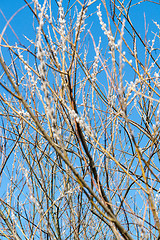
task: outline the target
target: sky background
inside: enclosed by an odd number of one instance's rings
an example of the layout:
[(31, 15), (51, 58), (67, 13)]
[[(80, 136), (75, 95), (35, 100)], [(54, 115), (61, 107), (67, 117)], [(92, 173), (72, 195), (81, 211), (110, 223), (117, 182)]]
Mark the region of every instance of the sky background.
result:
[[(1, 11), (0, 14), (0, 33), (2, 32), (6, 24), (6, 19), (8, 20), (13, 17), (12, 21), (10, 21), (10, 25), (22, 43), (23, 42), (26, 46), (30, 43), (24, 38), (24, 35), (31, 39), (35, 40), (36, 35), (35, 34), (33, 23), (33, 16), (31, 12), (28, 7), (24, 7), (26, 3), (22, 0), (0, 0), (0, 7)], [(156, 1), (158, 4), (158, 0), (156, 0), (155, 3), (147, 2), (142, 3), (138, 5), (133, 6), (130, 10), (130, 17), (134, 27), (144, 40), (145, 32), (145, 17), (146, 19), (146, 23), (148, 30), (148, 39), (153, 39), (155, 33), (159, 34), (159, 31), (153, 22), (156, 21), (160, 26), (160, 5), (156, 4)], [(96, 45), (98, 45), (99, 36), (102, 36), (102, 31), (96, 29), (100, 29), (100, 26), (96, 27), (99, 22), (97, 14), (92, 15), (94, 16), (87, 20), (88, 26), (92, 25), (91, 30), (95, 38)], [(15, 44), (18, 40), (8, 25), (6, 32), (6, 35), (9, 40), (10, 44)], [(144, 65), (144, 49), (139, 42), (138, 49), (139, 57), (141, 60)], [(128, 81), (133, 81), (134, 75), (130, 74), (132, 73), (131, 69), (126, 68), (125, 77)], [(89, 13), (97, 12), (97, 6), (102, 1), (98, 0), (88, 9)], [(58, 8), (56, 2), (53, 0), (53, 15), (56, 19)], [(68, 0), (64, 0), (63, 5), (66, 9)], [(139, 2), (136, 0), (132, 0), (132, 4)], [(71, 0), (70, 5), (75, 1), (76, 0)], [(105, 47), (105, 40), (102, 45)], [(102, 21), (107, 22), (105, 18)], [(38, 1), (41, 3), (44, 1)], [(3, 48), (3, 54), (5, 51)], [(156, 57), (156, 52), (154, 54)], [(2, 89), (0, 87), (0, 92)], [(106, 3), (109, 4), (109, 1)], [(107, 40), (106, 43), (107, 45)]]
[[(146, 1), (146, 2), (133, 6), (130, 10), (130, 14), (131, 20), (134, 24), (135, 27), (139, 33), (144, 34), (144, 14), (145, 14), (147, 26), (149, 23), (149, 31), (153, 30), (157, 30), (152, 20), (157, 21), (160, 25), (160, 5), (159, 5), (155, 3), (151, 3)], [(17, 33), (20, 39), (22, 39), (23, 34), (25, 34), (30, 37), (32, 36), (32, 22), (33, 18), (31, 13), (27, 6), (23, 9), (18, 13), (16, 15), (10, 23), (15, 32)], [(0, 8), (1, 10), (4, 14), (7, 20), (8, 20), (18, 11), (26, 5), (24, 1), (22, 0), (15, 1), (11, 0), (1, 0), (0, 3)], [(2, 13), (0, 13), (0, 31), (3, 31), (2, 30), (5, 25), (6, 21), (2, 15)], [(92, 12), (97, 11), (96, 6), (102, 1), (98, 0), (90, 7), (89, 11)], [(57, 6), (54, 0), (52, 0), (53, 4), (53, 9), (57, 10)], [(63, 4), (64, 7), (66, 7), (68, 1), (66, 0), (65, 0)], [(96, 30), (96, 26), (92, 24), (92, 31)], [(139, 1), (135, 0), (131, 3), (135, 3), (135, 4)], [(72, 0), (71, 0), (70, 5), (76, 1)], [(94, 18), (92, 18), (92, 23), (94, 20)], [(158, 0), (154, 1), (158, 3)], [(40, 3), (44, 2), (41, 0)], [(93, 15), (96, 16), (97, 19), (97, 15)], [(109, 4), (109, 0), (108, 3), (106, 4)]]
[[(0, 7), (1, 10), (0, 15), (0, 32), (2, 32), (6, 24), (6, 19), (8, 20), (12, 18), (10, 25), (20, 40), (24, 44), (29, 45), (28, 41), (24, 37), (24, 35), (31, 39), (35, 40), (35, 32), (33, 24), (33, 17), (31, 12), (28, 7), (25, 7), (26, 3), (22, 0), (15, 1), (11, 0), (0, 0)], [(155, 3), (147, 2), (147, 1), (137, 5), (138, 1), (134, 0), (131, 5), (135, 5), (130, 9), (129, 15), (134, 27), (144, 40), (145, 32), (145, 18), (146, 20), (146, 24), (148, 31), (148, 39), (153, 39), (155, 33), (159, 34), (159, 31), (153, 22), (154, 21), (160, 24), (160, 5), (158, 4), (158, 0), (155, 1)], [(100, 31), (99, 20), (97, 14), (94, 14), (92, 17), (87, 19), (87, 25), (88, 23), (87, 30), (91, 25), (91, 31), (94, 36), (96, 44), (98, 45), (99, 37), (102, 33), (101, 29)], [(10, 44), (13, 44), (18, 41), (9, 26), (5, 32), (9, 40)], [(97, 7), (102, 1), (98, 0), (92, 4), (87, 13), (92, 13), (97, 11)], [(141, 51), (142, 46), (140, 42), (138, 48), (139, 46), (138, 52), (139, 50), (140, 55), (138, 56), (144, 64), (144, 47)], [(57, 13), (58, 9), (56, 1), (52, 0), (53, 9), (53, 16), (57, 19)], [(68, 1), (64, 0), (63, 3), (64, 8), (68, 7), (67, 6)], [(76, 1), (72, 0), (70, 2), (70, 6)], [(109, 1), (107, 1), (108, 9), (110, 10)], [(103, 22), (107, 22), (104, 16)], [(42, 5), (43, 0), (40, 1)], [(128, 75), (126, 72), (126, 78)], [(126, 3), (130, 1), (127, 0)], [(32, 6), (33, 8), (33, 3)], [(103, 12), (103, 7), (102, 10)], [(98, 28), (98, 33), (97, 31)]]

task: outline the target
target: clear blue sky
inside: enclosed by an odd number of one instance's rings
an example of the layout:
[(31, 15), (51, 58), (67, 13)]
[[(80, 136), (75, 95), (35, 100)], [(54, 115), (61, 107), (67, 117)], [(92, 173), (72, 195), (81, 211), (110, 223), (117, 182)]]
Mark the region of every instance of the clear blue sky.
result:
[[(148, 27), (149, 24), (148, 35), (148, 39), (153, 39), (154, 34), (150, 32), (159, 33), (158, 30), (153, 21), (154, 20), (160, 24), (160, 5), (154, 3), (145, 2), (138, 5), (133, 6), (130, 10), (130, 16), (136, 30), (142, 37), (143, 40), (145, 35), (144, 14), (146, 18), (146, 23)], [(24, 44), (28, 45), (29, 43), (24, 39), (24, 35), (31, 39), (35, 40), (35, 36), (33, 28), (33, 17), (31, 12), (27, 6), (25, 8), (18, 12), (12, 20), (10, 24), (19, 38)], [(0, 8), (8, 21), (18, 10), (26, 5), (23, 0), (15, 0), (17, 1), (9, 0), (0, 0)], [(90, 24), (92, 26), (91, 31), (95, 38), (96, 44), (98, 44), (98, 40), (101, 32), (97, 32), (97, 26), (99, 22), (97, 14), (94, 14), (91, 18), (87, 19), (88, 23), (88, 29)], [(6, 33), (11, 45), (18, 41), (9, 27), (7, 27)], [(97, 0), (90, 8), (88, 11), (89, 13), (97, 11), (96, 7), (102, 0)], [(1, 33), (5, 25), (6, 21), (0, 12), (0, 31)], [(55, 0), (52, 0), (53, 8), (53, 16), (57, 17), (57, 5)], [(63, 6), (66, 7), (69, 0), (64, 0)], [(109, 0), (107, 0), (108, 9), (110, 9)], [(70, 2), (70, 6), (76, 1), (72, 0)], [(131, 4), (138, 2), (138, 0), (134, 0)], [(159, 3), (159, 0), (155, 0), (155, 2)], [(43, 0), (38, 1), (42, 4)], [(138, 49), (140, 54), (141, 52), (141, 49)], [(144, 52), (142, 52), (142, 56), (144, 56)], [(141, 43), (138, 47), (141, 48)], [(104, 23), (106, 20), (104, 17)], [(100, 29), (100, 26), (98, 26), (98, 29)], [(141, 58), (140, 55), (137, 57)], [(126, 72), (126, 77), (128, 77), (127, 74)], [(129, 2), (128, 0), (124, 2)], [(144, 60), (141, 59), (143, 63)], [(33, 3), (32, 6), (33, 8)]]
[[(160, 23), (160, 5), (151, 3), (149, 2), (143, 2), (145, 3), (141, 3), (141, 7), (140, 5), (135, 6), (130, 10), (130, 14), (132, 22), (133, 22), (135, 27), (139, 33), (143, 33), (144, 35), (144, 12), (147, 20), (146, 22), (150, 25), (149, 30), (153, 29), (157, 30), (154, 26), (152, 20), (156, 21)], [(17, 14), (11, 22), (11, 25), (17, 34), (18, 32), (21, 39), (21, 35), (25, 33), (25, 34), (30, 36), (32, 32), (32, 19), (33, 21), (32, 15), (28, 7), (26, 7)], [(6, 18), (8, 19), (18, 10), (26, 4), (23, 0), (15, 0), (17, 1), (9, 0), (1, 0), (0, 3), (0, 8), (3, 12)], [(0, 32), (5, 24), (5, 21), (1, 13), (0, 14)], [(98, 0), (91, 6), (93, 7), (89, 10), (92, 11), (96, 11), (96, 6), (102, 1)], [(64, 4), (66, 7), (68, 1), (64, 0)], [(54, 6), (56, 6), (56, 4), (54, 0), (52, 0)], [(70, 2), (71, 4), (76, 1), (75, 0), (71, 0)], [(135, 0), (131, 3), (135, 3), (139, 1)], [(155, 0), (155, 2), (159, 3), (159, 0)], [(42, 0), (38, 2), (42, 3), (44, 1)], [(91, 28), (93, 29), (95, 26)], [(93, 17), (92, 20), (93, 22)]]
[[(148, 39), (152, 40), (154, 36), (153, 32), (159, 34), (159, 32), (153, 21), (156, 21), (160, 26), (160, 5), (149, 2), (145, 2), (130, 8), (130, 17), (133, 24), (138, 33), (142, 36), (142, 39), (144, 39), (145, 32), (144, 17), (145, 15), (146, 19), (146, 25), (149, 25), (148, 32)], [(27, 45), (30, 44), (25, 40), (24, 35), (31, 39), (35, 40), (33, 25), (33, 16), (31, 12), (28, 7), (26, 7), (17, 13), (10, 23), (11, 26), (21, 41)], [(22, 0), (0, 0), (0, 8), (5, 16), (8, 21), (20, 8), (25, 7), (25, 2)], [(92, 25), (91, 31), (95, 37), (96, 43), (98, 45), (98, 39), (102, 32), (97, 32), (98, 16), (95, 14), (90, 20), (86, 20)], [(5, 39), (8, 37), (10, 44), (13, 44), (18, 41), (11, 30), (8, 25), (7, 32)], [(5, 27), (6, 21), (0, 11), (0, 33), (2, 32), (4, 27)], [(92, 6), (89, 10), (90, 13), (97, 11), (96, 7), (102, 0), (97, 0)], [(53, 4), (53, 15), (56, 19), (57, 15), (57, 9), (56, 4), (54, 0), (52, 0)], [(128, 70), (125, 77), (129, 76), (129, 81), (133, 81), (134, 75), (132, 76)], [(144, 58), (144, 48), (142, 54), (142, 63)], [(139, 55), (141, 52), (141, 46), (139, 43)], [(69, 0), (64, 0), (64, 7)], [(76, 0), (71, 0), (70, 3), (71, 5)], [(134, 0), (131, 2), (138, 2), (138, 0)], [(104, 22), (108, 22), (107, 21), (104, 16)], [(155, 2), (159, 3), (159, 0), (155, 0)], [(109, 0), (106, 0), (108, 6)], [(124, 2), (130, 2), (128, 0)], [(100, 26), (98, 26), (98, 29), (100, 29)], [(40, 3), (44, 2), (41, 0)], [(89, 24), (88, 26), (87, 28), (89, 28)]]

